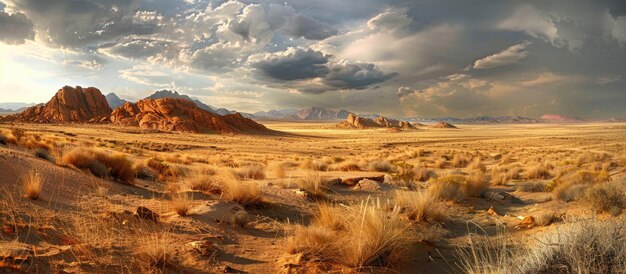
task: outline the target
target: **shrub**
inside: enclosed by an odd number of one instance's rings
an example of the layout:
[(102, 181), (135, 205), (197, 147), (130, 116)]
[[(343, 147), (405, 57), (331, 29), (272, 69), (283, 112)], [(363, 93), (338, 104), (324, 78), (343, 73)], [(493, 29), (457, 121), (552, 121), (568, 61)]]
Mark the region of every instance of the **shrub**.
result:
[(455, 154), (452, 159), (451, 162), (452, 166), (456, 167), (457, 168), (463, 168), (468, 164), (468, 160), (466, 159), (464, 155), (460, 154)]
[(488, 183), (485, 179), (484, 177), (484, 173), (481, 171), (475, 171), (470, 175), (466, 177), (465, 186), (465, 193), (472, 197), (480, 197), (482, 192), (486, 190), (488, 187)]
[(538, 181), (534, 182), (525, 182), (518, 184), (517, 188), (519, 191), (526, 192), (543, 192), (547, 190), (546, 184), (542, 182)]
[(548, 166), (544, 164), (540, 164), (542, 165), (537, 165), (527, 170), (526, 173), (528, 179), (547, 179), (551, 178), (551, 174), (550, 174)]
[[(343, 214), (334, 219), (342, 224), (338, 226), (335, 221), (331, 222), (313, 221), (312, 226), (296, 228), (294, 236), (289, 239), (287, 250), (291, 253), (303, 253), (308, 257), (314, 256), (326, 261), (339, 263), (359, 269), (370, 266), (391, 266), (399, 263), (406, 259), (405, 252), (410, 242), (410, 237), (406, 226), (399, 217), (400, 210), (396, 206), (390, 213), (379, 203), (367, 201), (359, 205), (341, 207)], [(330, 224), (336, 228), (327, 227), (326, 224)]]
[(588, 188), (584, 194), (584, 200), (595, 210), (599, 212), (606, 212), (616, 216), (619, 215), (626, 206), (626, 197), (624, 193), (624, 182), (611, 182), (607, 183), (601, 183)]
[(36, 157), (46, 160), (50, 162), (55, 163), (56, 162), (55, 158), (51, 155), (49, 150), (40, 148), (37, 148), (34, 153)]
[(136, 245), (135, 256), (141, 264), (140, 267), (146, 270), (146, 272), (152, 272), (155, 270), (160, 270), (170, 266), (176, 266), (175, 255), (175, 250), (174, 246), (165, 233), (152, 233), (147, 235), (141, 236), (137, 244)]
[(270, 176), (281, 179), (286, 177), (286, 173), (284, 165), (281, 163), (273, 163), (268, 166)]
[(306, 191), (312, 195), (312, 198), (321, 199), (326, 198), (326, 192), (328, 189), (328, 181), (322, 180), (318, 172), (307, 172), (304, 176), (296, 181), (297, 186), (301, 189)]
[(412, 172), (413, 172), (413, 179), (417, 181), (421, 181), (423, 182), (427, 181), (431, 178), (437, 178), (437, 174), (432, 170), (425, 168), (415, 167)]
[(450, 200), (455, 201), (460, 201), (464, 199), (467, 194), (464, 187), (465, 181), (465, 177), (461, 175), (450, 175), (429, 180), (429, 184), (428, 191), (430, 195), (436, 199)]
[(486, 171), (486, 167), (482, 162), (482, 161), (480, 157), (475, 157), (473, 161), (467, 166), (468, 169), (475, 170)]
[(24, 192), (25, 196), (33, 200), (37, 200), (39, 197), (43, 186), (43, 182), (44, 178), (43, 177), (40, 173), (36, 173), (31, 171), (21, 180), (23, 180), (23, 184)]
[(322, 161), (317, 159), (313, 160), (309, 159), (307, 159), (301, 164), (301, 168), (307, 170), (324, 171), (328, 170), (328, 164)]
[(445, 213), (434, 197), (427, 192), (417, 191), (396, 191), (395, 196), (395, 200), (396, 204), (406, 209), (409, 219), (417, 221), (433, 220), (434, 221), (441, 221), (445, 220)]
[(386, 161), (373, 161), (368, 164), (368, 170), (382, 172), (389, 172), (393, 171), (393, 166), (390, 162)]
[(180, 216), (186, 216), (191, 208), (193, 203), (193, 199), (189, 194), (185, 193), (178, 193), (172, 197), (170, 204), (173, 210)]
[(134, 166), (132, 161), (122, 154), (111, 154), (103, 152), (78, 148), (70, 151), (62, 156), (61, 163), (64, 165), (72, 165), (78, 168), (90, 170), (95, 176), (104, 177), (110, 176), (122, 181), (131, 182), (134, 180), (135, 174)]
[(262, 205), (264, 202), (262, 198), (262, 193), (257, 183), (241, 181), (232, 173), (223, 173), (214, 177), (214, 185), (221, 190), (221, 196), (223, 199), (235, 202), (245, 207), (253, 207)]
[(254, 164), (246, 166), (245, 166), (238, 168), (236, 174), (241, 178), (245, 179), (249, 179), (260, 180), (265, 178), (266, 177), (265, 172), (265, 168), (263, 165), (259, 164)]

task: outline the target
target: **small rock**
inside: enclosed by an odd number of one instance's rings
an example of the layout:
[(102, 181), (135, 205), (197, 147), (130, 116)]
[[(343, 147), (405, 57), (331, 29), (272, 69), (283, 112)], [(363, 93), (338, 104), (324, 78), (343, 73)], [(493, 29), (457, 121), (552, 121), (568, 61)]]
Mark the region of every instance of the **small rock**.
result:
[(535, 219), (534, 217), (529, 215), (529, 216), (524, 217), (520, 223), (515, 227), (519, 229), (522, 228), (529, 228), (533, 227), (536, 223), (535, 224)]

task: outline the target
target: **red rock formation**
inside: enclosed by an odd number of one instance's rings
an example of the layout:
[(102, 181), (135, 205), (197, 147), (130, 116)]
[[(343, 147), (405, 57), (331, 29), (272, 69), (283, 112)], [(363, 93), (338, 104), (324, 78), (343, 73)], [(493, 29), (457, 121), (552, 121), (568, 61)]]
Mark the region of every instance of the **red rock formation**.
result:
[(239, 114), (231, 114), (223, 116), (218, 115), (199, 108), (190, 100), (178, 98), (161, 98), (157, 99), (142, 99), (135, 104), (128, 102), (113, 111), (110, 119), (113, 124), (128, 126), (137, 126), (142, 128), (175, 131), (201, 133), (209, 132), (228, 133), (252, 133), (269, 132), (269, 130), (262, 125), (243, 117)]
[(445, 122), (441, 121), (443, 122), (439, 122), (431, 127), (435, 128), (452, 128), (456, 129), (457, 127), (449, 123)]
[(370, 128), (397, 128), (410, 129), (414, 128), (410, 123), (403, 121), (399, 121), (394, 119), (390, 119), (385, 117), (378, 117), (374, 119), (365, 118), (351, 113), (345, 120), (336, 125), (341, 128), (365, 129)]
[(3, 117), (1, 121), (12, 121), (42, 123), (67, 123), (76, 122), (80, 123), (85, 122), (108, 122), (108, 118), (111, 112), (111, 110), (105, 98), (97, 88), (90, 87), (82, 89), (79, 85), (75, 88), (65, 86), (59, 90), (51, 100), (45, 104), (40, 104), (26, 109), (20, 113)]

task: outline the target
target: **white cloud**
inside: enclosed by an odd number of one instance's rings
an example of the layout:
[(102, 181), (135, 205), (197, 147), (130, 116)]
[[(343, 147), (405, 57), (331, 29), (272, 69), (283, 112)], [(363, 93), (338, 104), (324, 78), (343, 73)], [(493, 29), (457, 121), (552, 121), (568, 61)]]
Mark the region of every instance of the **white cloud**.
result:
[(562, 46), (562, 42), (559, 36), (557, 27), (549, 16), (529, 5), (526, 5), (519, 8), (508, 18), (498, 24), (498, 28), (506, 30), (522, 31), (533, 37), (543, 39), (550, 42), (556, 46)]
[(472, 68), (479, 69), (487, 69), (514, 64), (525, 58), (529, 52), (525, 51), (526, 47), (530, 45), (530, 42), (524, 42), (526, 43), (517, 44), (510, 47), (502, 51), (497, 53), (480, 59), (475, 61)]

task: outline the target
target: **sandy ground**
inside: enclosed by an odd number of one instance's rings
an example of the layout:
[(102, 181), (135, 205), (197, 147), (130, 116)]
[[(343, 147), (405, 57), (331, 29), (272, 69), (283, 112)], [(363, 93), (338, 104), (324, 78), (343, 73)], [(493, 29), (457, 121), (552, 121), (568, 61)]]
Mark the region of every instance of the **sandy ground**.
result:
[[(170, 197), (164, 183), (138, 179), (129, 184), (98, 178), (82, 170), (59, 166), (34, 156), (33, 151), (16, 145), (0, 145), (0, 198), (5, 207), (0, 212), (3, 228), (0, 240), (0, 255), (17, 261), (18, 269), (29, 272), (125, 272), (146, 271), (136, 257), (135, 247), (149, 240), (145, 235), (157, 235), (176, 255), (177, 266), (167, 266), (162, 272), (229, 272), (260, 273), (293, 272), (305, 273), (326, 272), (348, 273), (355, 270), (337, 265), (302, 263), (290, 269), (285, 262), (293, 258), (285, 253), (285, 244), (295, 225), (308, 225), (318, 203), (299, 196), (293, 187), (284, 187), (307, 173), (297, 166), (288, 168), (286, 178), (268, 178), (250, 181), (260, 185), (267, 206), (247, 209), (233, 202), (220, 200), (216, 195), (193, 192), (194, 201), (188, 216), (180, 217), (169, 208)], [(609, 153), (615, 162), (626, 155), (626, 124), (504, 125), (461, 125), (459, 129), (423, 129), (393, 133), (386, 130), (340, 130), (325, 122), (293, 123), (278, 121), (262, 121), (266, 126), (282, 133), (271, 136), (230, 136), (153, 132), (99, 125), (0, 125), (6, 132), (17, 127), (25, 130), (26, 134), (35, 134), (74, 146), (91, 147), (126, 153), (135, 161), (153, 157), (167, 158), (172, 155), (203, 159), (227, 159), (265, 163), (290, 161), (297, 164), (308, 158), (338, 157), (357, 160), (372, 157), (393, 160), (411, 151), (422, 150), (432, 153), (427, 157), (405, 157), (401, 160), (408, 163), (420, 162), (432, 167), (435, 153), (452, 154), (460, 151), (483, 157), (487, 172), (497, 166), (502, 155), (508, 154), (524, 168), (539, 160), (549, 160), (556, 164), (590, 153)], [(439, 225), (444, 235), (435, 242), (413, 242), (407, 254), (407, 264), (392, 268), (374, 268), (365, 272), (416, 273), (444, 273), (457, 272), (454, 255), (456, 247), (463, 242), (468, 232), (477, 228), (489, 235), (496, 235), (496, 224), (503, 224), (513, 236), (521, 238), (558, 226), (558, 222), (546, 227), (516, 228), (522, 217), (549, 210), (565, 217), (597, 215), (594, 210), (579, 203), (556, 200), (548, 192), (520, 192), (514, 185), (527, 180), (520, 179), (501, 186), (491, 186), (490, 190), (512, 194), (521, 201), (480, 198), (468, 198), (461, 202), (445, 203), (447, 220)], [(355, 203), (367, 199), (392, 199), (394, 191), (402, 188), (393, 184), (385, 184), (378, 189), (355, 189), (343, 186), (333, 186), (329, 192), (330, 199), (337, 203)], [(23, 196), (21, 181), (30, 170), (42, 173), (45, 179), (43, 190), (38, 200), (29, 200)], [(319, 171), (323, 178), (345, 178), (391, 174), (377, 171)], [(138, 220), (134, 214), (138, 206), (147, 207), (160, 214), (159, 224)], [(613, 179), (624, 177), (623, 167), (617, 164), (609, 170)], [(436, 170), (438, 174), (465, 172), (464, 168), (445, 167)], [(192, 161), (177, 164), (188, 168), (200, 168), (208, 163)], [(411, 223), (407, 229), (418, 232), (431, 224)], [(240, 227), (232, 218), (237, 214), (245, 216), (246, 224)], [(206, 250), (197, 247), (200, 243), (210, 245)], [(498, 214), (488, 214), (490, 208)], [(613, 218), (601, 214), (598, 218)]]

